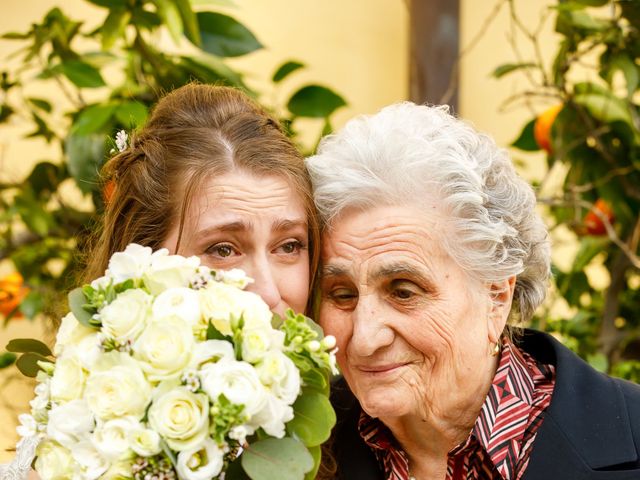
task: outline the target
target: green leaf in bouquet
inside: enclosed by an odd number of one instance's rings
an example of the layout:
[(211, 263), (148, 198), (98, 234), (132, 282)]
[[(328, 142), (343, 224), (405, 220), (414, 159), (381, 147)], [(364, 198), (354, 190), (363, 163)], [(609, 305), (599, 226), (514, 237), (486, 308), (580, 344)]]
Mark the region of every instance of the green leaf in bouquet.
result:
[(252, 480), (303, 480), (306, 473), (312, 470), (314, 466), (314, 459), (305, 446), (296, 439), (287, 437), (280, 439), (270, 438), (250, 444), (241, 455), (241, 462), (245, 471)]
[(207, 340), (222, 340), (231, 341), (232, 337), (224, 335), (218, 330), (217, 330), (210, 320), (207, 328), (206, 337)]
[(324, 118), (330, 116), (336, 109), (347, 105), (346, 101), (339, 95), (328, 88), (317, 85), (307, 85), (298, 90), (289, 100), (287, 107), (292, 114), (301, 117)]
[(87, 303), (87, 299), (83, 291), (82, 287), (78, 287), (69, 292), (68, 297), (69, 308), (78, 321), (78, 322), (87, 327), (91, 328), (95, 328), (96, 326), (91, 313), (84, 308)]
[(0, 369), (6, 368), (14, 364), (16, 360), (17, 356), (13, 353), (9, 352), (3, 352), (0, 356)]
[(20, 338), (18, 339), (13, 339), (6, 345), (6, 349), (10, 352), (21, 353), (35, 353), (44, 356), (52, 356), (52, 353), (48, 346), (39, 340), (26, 338)]
[(328, 396), (330, 387), (329, 379), (327, 374), (316, 369), (309, 369), (301, 374), (303, 385), (306, 389), (312, 390), (322, 394)]
[(313, 458), (314, 464), (313, 468), (305, 475), (305, 480), (314, 480), (318, 472), (322, 458), (322, 450), (320, 446), (315, 446), (313, 447), (308, 447), (309, 452)]
[(279, 67), (273, 75), (272, 80), (274, 83), (278, 83), (295, 71), (299, 69), (304, 67), (304, 64), (296, 61), (287, 61)]
[(44, 362), (51, 363), (50, 360), (43, 356), (36, 353), (28, 352), (30, 353), (25, 353), (18, 358), (16, 362), (16, 366), (22, 374), (28, 377), (36, 377), (37, 373), (42, 369), (38, 363), (39, 362)]
[(202, 49), (217, 56), (226, 57), (232, 57), (244, 55), (259, 49), (263, 47), (251, 31), (232, 17), (214, 12), (198, 12), (197, 16), (200, 28), (200, 32), (202, 40)]
[(296, 401), (293, 406), (295, 416), (286, 426), (288, 433), (301, 441), (307, 446), (319, 446), (329, 438), (332, 429), (336, 421), (336, 416), (328, 398), (324, 395), (310, 391), (311, 392), (304, 392)]

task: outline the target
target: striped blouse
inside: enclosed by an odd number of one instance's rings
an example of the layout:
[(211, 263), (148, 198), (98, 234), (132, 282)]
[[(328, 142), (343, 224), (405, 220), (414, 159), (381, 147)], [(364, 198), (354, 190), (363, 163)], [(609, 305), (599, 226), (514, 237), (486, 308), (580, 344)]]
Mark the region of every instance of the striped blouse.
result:
[[(550, 405), (555, 379), (553, 365), (538, 364), (535, 359), (505, 339), (498, 367), (488, 394), (473, 428), (466, 441), (449, 451), (446, 480), (521, 480), (527, 466), (536, 434), (543, 421), (543, 412)], [(381, 421), (361, 412), (358, 428), (361, 436), (375, 454), (388, 480), (410, 480), (408, 457), (397, 443), (389, 430)]]

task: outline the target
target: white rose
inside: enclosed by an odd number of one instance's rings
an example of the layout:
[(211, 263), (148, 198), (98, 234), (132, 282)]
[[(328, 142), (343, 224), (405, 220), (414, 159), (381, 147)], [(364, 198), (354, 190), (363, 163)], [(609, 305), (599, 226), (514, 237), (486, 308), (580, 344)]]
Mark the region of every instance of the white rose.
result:
[(73, 400), (61, 405), (55, 406), (49, 411), (47, 429), (47, 435), (62, 445), (69, 448), (76, 443), (93, 429), (95, 424), (94, 417), (86, 402), (83, 398), (82, 400)]
[(202, 442), (208, 433), (208, 417), (209, 403), (206, 395), (194, 393), (183, 387), (168, 382), (158, 387), (157, 392), (158, 396), (154, 400), (148, 412), (149, 425), (165, 439), (170, 448), (177, 451), (187, 450), (193, 448)]
[(77, 359), (84, 369), (88, 371), (92, 370), (95, 363), (102, 354), (103, 352), (101, 346), (101, 333), (95, 332), (92, 334), (86, 336), (76, 344), (67, 348), (67, 352), (72, 353)]
[(224, 453), (212, 439), (206, 438), (203, 443), (189, 450), (184, 450), (178, 454), (177, 461), (177, 472), (180, 479), (185, 480), (208, 480), (218, 475), (222, 469)]
[(26, 414), (21, 414), (17, 417), (21, 424), (16, 428), (16, 431), (21, 438), (35, 436), (38, 432), (37, 426), (38, 427), (36, 419), (32, 415)]
[(145, 457), (156, 455), (161, 452), (160, 437), (156, 431), (145, 427), (140, 423), (129, 431), (129, 435), (128, 437), (130, 445), (133, 451), (139, 455)]
[(262, 409), (266, 401), (266, 389), (262, 384), (253, 366), (246, 362), (240, 361), (228, 361), (224, 360), (216, 363), (208, 363), (203, 366), (200, 372), (200, 376), (202, 388), (214, 401), (220, 394), (224, 394), (227, 399), (234, 404), (244, 405), (244, 413), (250, 417)]
[(269, 435), (279, 438), (285, 437), (285, 423), (293, 419), (294, 415), (292, 407), (273, 395), (268, 394), (264, 407), (248, 422), (250, 426), (256, 428), (260, 427)]
[(200, 306), (203, 318), (206, 322), (210, 321), (219, 332), (227, 336), (232, 335), (231, 318), (239, 318), (242, 312), (242, 306), (239, 295), (239, 290), (223, 283), (215, 282), (209, 282), (206, 288), (201, 289), (197, 291), (200, 299)]
[(105, 473), (108, 469), (110, 465), (108, 461), (100, 454), (88, 438), (83, 441), (79, 442), (71, 447), (71, 454), (79, 466), (79, 471), (74, 475), (74, 479), (78, 478), (84, 480), (95, 480)]
[(129, 439), (129, 432), (138, 426), (139, 422), (134, 417), (123, 417), (99, 423), (91, 436), (91, 441), (100, 455), (111, 462), (119, 460), (131, 456), (132, 451)]
[(268, 386), (273, 393), (287, 404), (294, 403), (300, 392), (301, 384), (301, 380), (299, 371), (292, 360), (283, 353), (279, 351), (270, 351), (264, 357), (261, 363), (255, 367), (261, 380), (264, 385)]
[(154, 253), (151, 260), (151, 265), (144, 278), (145, 284), (153, 295), (157, 295), (170, 288), (179, 287), (188, 287), (191, 280), (195, 275), (200, 264), (200, 259), (196, 256), (186, 258), (178, 255), (168, 255), (166, 249), (161, 249)]
[(54, 373), (51, 379), (50, 388), (51, 400), (58, 402), (65, 402), (80, 398), (82, 395), (87, 375), (84, 370), (78, 359), (74, 354), (69, 355), (64, 355), (56, 360)]
[(276, 334), (283, 333), (273, 329), (270, 324), (261, 324), (263, 325), (245, 326), (242, 332), (242, 340), (241, 347), (243, 360), (251, 363), (255, 363), (261, 360), (271, 349), (276, 348), (280, 337)]
[(100, 312), (100, 317), (102, 324), (102, 331), (108, 336), (120, 342), (124, 342), (128, 340), (135, 340), (144, 329), (148, 322), (150, 317), (153, 298), (141, 289), (130, 289), (121, 293), (109, 304), (104, 307)]
[(91, 410), (100, 418), (104, 420), (125, 416), (142, 417), (151, 399), (151, 387), (137, 362), (127, 354), (122, 352), (112, 351), (101, 356), (87, 380), (85, 391), (85, 397)]
[(85, 337), (96, 333), (96, 330), (87, 327), (79, 323), (74, 315), (70, 311), (62, 320), (56, 336), (56, 343), (54, 349), (54, 355), (59, 356), (67, 345), (73, 345), (78, 343)]
[(199, 301), (199, 296), (197, 291), (184, 287), (167, 289), (155, 298), (153, 304), (152, 311), (155, 319), (159, 319), (165, 316), (175, 315), (181, 318), (192, 327), (194, 333), (206, 330), (207, 324), (202, 322)]
[(151, 263), (152, 249), (149, 247), (145, 247), (135, 244), (131, 244), (126, 247), (124, 251), (114, 253), (109, 261), (107, 275), (113, 279), (115, 283), (120, 283), (132, 278), (141, 278), (147, 270)]
[(252, 292), (240, 291), (241, 296), (242, 314), (245, 328), (253, 328), (261, 326), (271, 326), (271, 322), (273, 314), (270, 310), (268, 305), (264, 302), (260, 296)]
[(39, 444), (36, 451), (37, 457), (35, 463), (35, 468), (38, 473), (41, 480), (68, 480), (72, 478), (76, 466), (70, 451), (56, 442), (51, 440), (46, 440)]
[(150, 322), (132, 347), (134, 356), (140, 363), (141, 367), (151, 381), (160, 381), (178, 377), (189, 364), (195, 343), (191, 326), (178, 316), (170, 316)]
[(233, 345), (229, 342), (225, 340), (209, 340), (197, 343), (194, 348), (190, 368), (197, 369), (206, 363), (213, 362), (213, 363), (224, 360), (235, 360), (235, 355)]

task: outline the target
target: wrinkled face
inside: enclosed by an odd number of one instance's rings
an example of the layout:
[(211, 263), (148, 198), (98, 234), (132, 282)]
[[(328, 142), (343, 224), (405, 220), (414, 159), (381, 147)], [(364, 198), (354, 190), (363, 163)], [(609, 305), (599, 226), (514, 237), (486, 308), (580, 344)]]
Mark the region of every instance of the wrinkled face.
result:
[(485, 395), (495, 367), (495, 358), (490, 356), (491, 342), (497, 341), (507, 315), (491, 301), (491, 288), (469, 277), (442, 248), (440, 241), (444, 226), (435, 204), (425, 209), (395, 206), (379, 207), (364, 211), (349, 210), (333, 222), (333, 226), (323, 239), (321, 284), (322, 298), (320, 321), (326, 332), (335, 335), (338, 341), (338, 362), (351, 389), (368, 415), (385, 419), (416, 415), (423, 420), (455, 415), (476, 395)]
[[(308, 230), (307, 218), (302, 200), (283, 178), (276, 176), (259, 177), (243, 172), (233, 172), (204, 181), (203, 187), (194, 196), (186, 216), (179, 253), (186, 256), (197, 255), (206, 266), (218, 269), (241, 268), (255, 281), (246, 288), (260, 295), (273, 311), (282, 314), (288, 307), (303, 313), (308, 299), (309, 279)], [(178, 238), (178, 226), (177, 221), (163, 245), (173, 252)]]

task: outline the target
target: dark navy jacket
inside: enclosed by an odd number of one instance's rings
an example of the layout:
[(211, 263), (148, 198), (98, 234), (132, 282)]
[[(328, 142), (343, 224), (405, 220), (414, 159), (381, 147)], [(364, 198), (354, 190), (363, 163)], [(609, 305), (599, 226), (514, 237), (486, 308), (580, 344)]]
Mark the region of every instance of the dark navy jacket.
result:
[[(556, 365), (556, 380), (552, 400), (536, 437), (524, 480), (543, 480), (558, 479), (581, 480), (640, 480), (640, 386), (602, 375), (549, 335), (527, 329), (518, 345), (541, 362)], [(333, 434), (333, 450), (338, 466), (338, 478), (346, 480), (385, 480), (374, 455), (358, 434), (357, 426), (360, 410), (358, 403), (342, 379), (333, 386), (332, 399), (338, 418)]]

